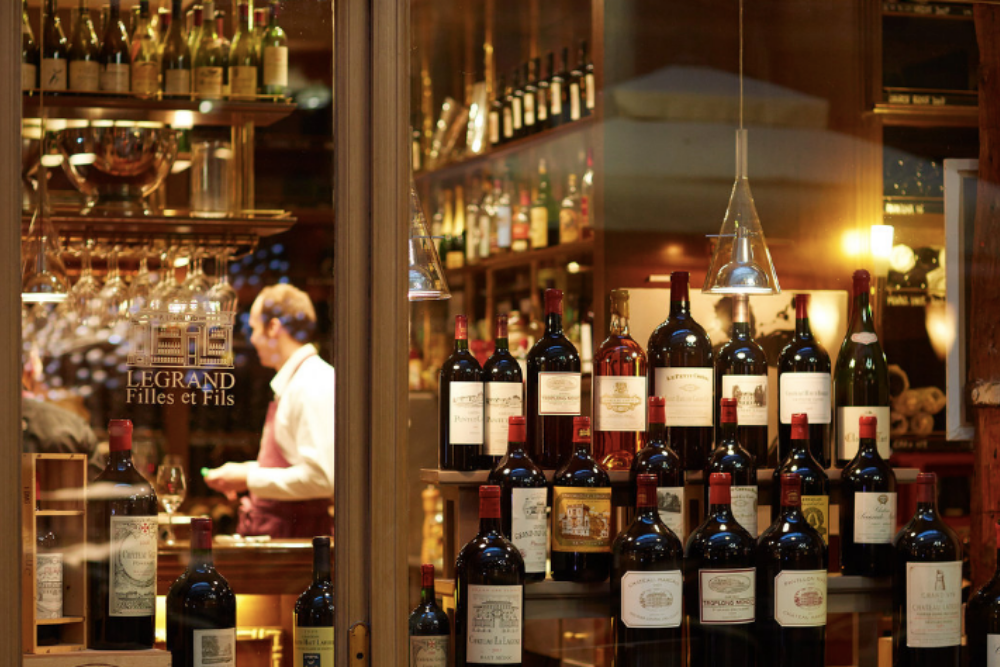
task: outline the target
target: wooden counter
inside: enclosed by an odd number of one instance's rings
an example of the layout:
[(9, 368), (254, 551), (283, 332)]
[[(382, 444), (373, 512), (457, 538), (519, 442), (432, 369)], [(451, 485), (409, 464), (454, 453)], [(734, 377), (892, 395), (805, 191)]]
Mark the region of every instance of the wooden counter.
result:
[[(234, 592), (240, 595), (299, 595), (308, 586), (312, 579), (313, 551), (310, 539), (297, 539), (255, 543), (230, 543), (226, 541), (215, 540), (213, 547), (215, 564), (220, 573), (226, 578)], [(166, 595), (170, 586), (185, 570), (189, 559), (189, 543), (180, 541), (176, 546), (161, 546), (158, 554), (157, 595)]]

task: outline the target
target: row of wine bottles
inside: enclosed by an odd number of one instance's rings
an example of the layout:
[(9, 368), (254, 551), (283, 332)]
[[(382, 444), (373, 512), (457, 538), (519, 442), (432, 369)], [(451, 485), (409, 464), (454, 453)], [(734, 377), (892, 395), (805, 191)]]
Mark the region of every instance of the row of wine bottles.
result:
[(37, 44), (28, 19), (27, 0), (23, 0), (22, 35), (22, 90), (39, 88), (47, 92), (134, 94), (149, 97), (159, 94), (179, 98), (219, 99), (226, 97), (252, 101), (257, 95), (284, 96), (288, 85), (288, 48), (285, 33), (278, 24), (278, 5), (272, 2), (268, 11), (256, 13), (256, 26), (251, 24), (248, 2), (239, 2), (239, 27), (231, 42), (224, 36), (225, 12), (215, 10), (214, 0), (207, 0), (193, 9), (191, 27), (185, 28), (181, 0), (172, 0), (172, 12), (155, 17), (150, 14), (149, 0), (139, 0), (139, 16), (130, 36), (122, 20), (119, 0), (112, 0), (101, 39), (97, 36), (86, 0), (82, 0), (69, 41), (63, 33), (56, 0), (46, 0), (39, 40)]
[[(625, 470), (645, 443), (647, 395), (665, 398), (668, 437), (686, 470), (701, 470), (721, 427), (718, 398), (731, 398), (737, 402), (739, 439), (760, 466), (768, 463), (768, 405), (771, 399), (766, 352), (752, 337), (747, 295), (733, 295), (731, 339), (715, 353), (705, 329), (691, 317), (687, 272), (672, 273), (669, 318), (652, 332), (646, 350), (630, 336), (628, 290), (612, 290), (610, 336), (595, 350), (592, 392), (596, 458), (609, 470)], [(546, 469), (556, 468), (570, 455), (572, 418), (582, 413), (582, 379), (580, 353), (564, 335), (562, 325), (562, 292), (551, 288), (545, 292), (546, 331), (528, 354), (526, 382), (519, 365), (509, 352), (503, 316), (497, 319), (494, 353), (483, 367), (468, 350), (466, 317), (456, 317), (455, 352), (444, 362), (439, 375), (440, 420), (439, 467), (454, 470), (489, 469), (503, 453), (508, 416), (526, 415), (528, 450), (537, 464)], [(836, 417), (835, 459), (842, 467), (858, 453), (860, 416), (877, 417), (877, 440), (882, 459), (890, 457), (888, 365), (876, 334), (869, 301), (870, 277), (866, 270), (855, 272), (852, 313), (831, 382), (831, 359), (810, 331), (807, 295), (796, 295), (796, 333), (777, 359), (778, 385), (779, 445), (772, 463), (784, 458), (791, 446), (792, 414), (808, 414), (812, 452), (824, 466), (828, 465), (832, 422)]]

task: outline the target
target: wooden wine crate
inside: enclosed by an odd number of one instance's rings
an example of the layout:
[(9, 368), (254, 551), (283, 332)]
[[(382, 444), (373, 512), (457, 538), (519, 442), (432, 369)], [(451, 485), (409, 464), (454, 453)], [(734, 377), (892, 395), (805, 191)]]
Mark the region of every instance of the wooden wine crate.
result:
[[(80, 454), (23, 454), (22, 459), (22, 644), (25, 654), (58, 654), (84, 650), (86, 642), (86, 504), (87, 456)], [(37, 537), (43, 524), (49, 524), (57, 535), (59, 551), (63, 554), (63, 617), (56, 619), (38, 619), (36, 614), (37, 588), (36, 571)], [(54, 645), (42, 646), (38, 645), (38, 629), (41, 625), (58, 627), (59, 641)], [(30, 664), (49, 665), (48, 661)]]
[(169, 652), (160, 650), (122, 651), (107, 651), (83, 650), (78, 652), (29, 655), (25, 655), (22, 663), (24, 667), (171, 667), (171, 656)]

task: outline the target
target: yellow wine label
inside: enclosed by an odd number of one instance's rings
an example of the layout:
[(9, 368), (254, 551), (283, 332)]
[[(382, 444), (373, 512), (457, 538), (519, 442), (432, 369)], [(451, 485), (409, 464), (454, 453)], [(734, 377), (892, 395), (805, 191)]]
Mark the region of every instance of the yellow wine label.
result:
[(801, 505), (802, 512), (809, 524), (818, 531), (827, 545), (829, 541), (829, 496), (823, 495), (815, 495), (811, 496), (803, 495), (801, 498), (802, 507)]
[(614, 535), (611, 527), (612, 513), (612, 488), (562, 487), (557, 486), (553, 488), (552, 529), (552, 550), (563, 552), (602, 553), (610, 552)]
[(301, 627), (295, 626), (294, 631), (294, 667), (332, 667), (334, 663), (334, 627)]

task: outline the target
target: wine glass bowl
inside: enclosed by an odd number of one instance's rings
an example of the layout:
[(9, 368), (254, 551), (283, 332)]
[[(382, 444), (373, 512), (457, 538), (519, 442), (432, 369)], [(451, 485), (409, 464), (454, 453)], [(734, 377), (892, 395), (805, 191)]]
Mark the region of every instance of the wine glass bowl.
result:
[(167, 456), (158, 468), (155, 486), (158, 499), (168, 517), (168, 527), (166, 537), (166, 543), (171, 545), (176, 542), (172, 521), (172, 517), (183, 503), (186, 496), (186, 479), (183, 467), (178, 457), (172, 456)]

